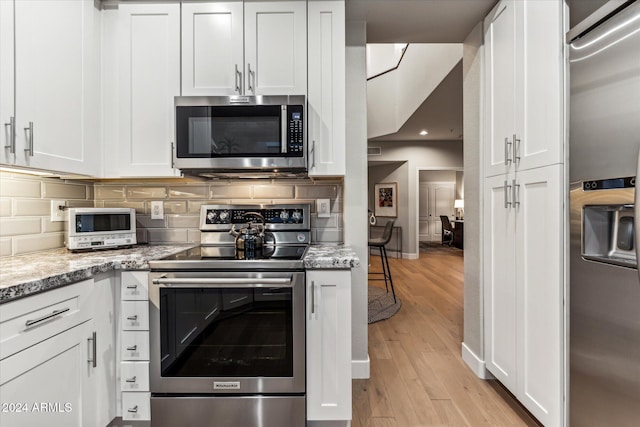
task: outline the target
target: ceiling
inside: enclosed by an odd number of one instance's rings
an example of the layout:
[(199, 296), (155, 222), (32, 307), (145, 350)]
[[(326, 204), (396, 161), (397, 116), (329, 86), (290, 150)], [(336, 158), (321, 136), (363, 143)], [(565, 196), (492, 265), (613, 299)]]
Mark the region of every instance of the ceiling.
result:
[[(473, 29), (489, 12), (498, 0), (346, 0), (346, 13), (348, 21), (367, 21), (367, 43), (462, 43)], [(460, 62), (439, 85), (400, 129), (396, 133), (371, 139), (373, 141), (462, 140), (462, 63)], [(425, 136), (418, 135), (423, 128), (430, 133)]]

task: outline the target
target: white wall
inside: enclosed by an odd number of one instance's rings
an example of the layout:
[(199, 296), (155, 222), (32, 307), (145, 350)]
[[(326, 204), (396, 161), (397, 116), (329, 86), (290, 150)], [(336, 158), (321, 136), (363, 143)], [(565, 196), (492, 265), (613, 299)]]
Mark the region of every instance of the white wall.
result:
[[(417, 200), (416, 196), (418, 177), (418, 169), (449, 170), (463, 170), (463, 141), (432, 141), (410, 142), (387, 142), (377, 141), (368, 144), (371, 146), (382, 147), (382, 156), (375, 156), (375, 161), (382, 161), (406, 163), (406, 184), (398, 186), (399, 200), (399, 219), (403, 227), (403, 256), (410, 258), (417, 258), (418, 231), (416, 226), (417, 222)], [(401, 180), (405, 180), (402, 170), (398, 170), (394, 176)], [(370, 166), (369, 171), (376, 167)], [(369, 160), (374, 160), (373, 155)]]
[(352, 269), (352, 362), (354, 378), (369, 378), (367, 303), (367, 248), (368, 225), (367, 218), (367, 196), (363, 189), (367, 184), (367, 162), (365, 154), (367, 146), (366, 87), (366, 57), (365, 53), (366, 27), (365, 22), (346, 22), (346, 114), (348, 126), (346, 133), (347, 146), (346, 151), (346, 172), (344, 184), (345, 193), (344, 200), (344, 214), (345, 242), (355, 250), (360, 259), (360, 268)]
[(481, 247), (482, 237), (480, 224), (482, 210), (481, 195), (482, 169), (481, 144), (482, 122), (481, 107), (482, 93), (481, 89), (483, 44), (482, 23), (479, 23), (468, 36), (464, 43), (463, 64), (464, 165), (464, 198), (465, 202), (464, 217), (465, 221), (464, 246), (465, 250), (464, 263), (464, 346), (479, 359), (484, 359), (483, 337), (482, 284), (482, 266)]
[(388, 71), (398, 66), (400, 60), (406, 43), (380, 43), (376, 44), (366, 44), (366, 62), (367, 78), (369, 78)]
[(419, 173), (419, 182), (455, 182), (457, 172), (450, 170), (420, 170)]

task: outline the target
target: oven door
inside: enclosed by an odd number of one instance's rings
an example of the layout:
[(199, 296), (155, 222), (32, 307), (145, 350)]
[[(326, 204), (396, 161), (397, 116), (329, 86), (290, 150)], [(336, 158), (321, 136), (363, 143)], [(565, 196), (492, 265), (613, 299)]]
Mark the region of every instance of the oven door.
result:
[(149, 281), (150, 319), (150, 390), (155, 393), (218, 393), (229, 394), (266, 393), (305, 393), (305, 272), (151, 272)]

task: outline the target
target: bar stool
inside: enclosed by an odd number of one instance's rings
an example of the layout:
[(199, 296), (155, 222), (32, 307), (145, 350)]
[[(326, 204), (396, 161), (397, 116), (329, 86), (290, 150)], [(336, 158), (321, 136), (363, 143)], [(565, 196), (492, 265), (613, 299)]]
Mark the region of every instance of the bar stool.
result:
[(387, 293), (389, 289), (388, 285), (390, 284), (395, 304), (396, 300), (395, 292), (388, 261), (387, 253), (385, 245), (390, 241), (395, 220), (389, 220), (386, 224), (383, 233), (381, 237), (368, 240), (368, 247), (376, 247), (380, 250), (380, 254), (383, 272), (369, 272), (369, 274), (382, 274), (384, 278), (376, 279), (369, 279), (372, 280), (384, 280)]

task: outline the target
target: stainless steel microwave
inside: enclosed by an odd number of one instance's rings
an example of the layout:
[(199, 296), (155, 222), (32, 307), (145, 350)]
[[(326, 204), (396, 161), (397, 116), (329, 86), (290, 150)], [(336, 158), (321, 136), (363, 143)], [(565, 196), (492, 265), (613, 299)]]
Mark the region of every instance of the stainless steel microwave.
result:
[(128, 208), (70, 208), (66, 228), (66, 245), (69, 250), (86, 250), (132, 246), (137, 243), (136, 234), (136, 223), (135, 210)]
[(305, 109), (306, 101), (305, 96), (287, 96), (225, 96), (203, 97), (175, 97), (176, 137), (174, 151), (174, 166), (186, 173), (193, 173), (201, 175), (205, 172), (284, 172), (305, 173), (307, 168), (306, 127)]

